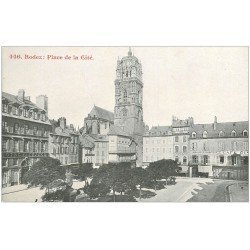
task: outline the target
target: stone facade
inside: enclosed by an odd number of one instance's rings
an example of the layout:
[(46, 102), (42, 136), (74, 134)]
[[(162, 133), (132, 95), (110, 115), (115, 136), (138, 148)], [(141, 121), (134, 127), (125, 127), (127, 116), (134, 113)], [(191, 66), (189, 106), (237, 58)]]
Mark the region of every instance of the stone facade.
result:
[(180, 120), (174, 117), (171, 126), (156, 126), (146, 130), (143, 139), (143, 162), (146, 166), (151, 162), (163, 159), (172, 159), (179, 163), (182, 168), (182, 172), (190, 176), (208, 176), (216, 178), (237, 179), (248, 179), (248, 173), (248, 121), (238, 122), (226, 122), (218, 123), (216, 116), (213, 123), (209, 124), (194, 124), (192, 116), (185, 120)]
[(32, 164), (41, 158), (49, 156), (48, 148), (49, 138), (49, 134), (51, 131), (51, 125), (48, 119), (48, 98), (44, 95), (37, 97), (37, 104), (31, 102), (30, 97), (25, 97), (25, 90), (19, 90), (18, 95), (13, 95), (3, 92), (2, 93), (2, 186), (4, 187), (16, 185), (22, 183), (22, 177)]
[(57, 121), (53, 120), (51, 120), (52, 130), (49, 137), (49, 151), (50, 157), (60, 160), (61, 164), (63, 165), (67, 165), (78, 164), (79, 162), (79, 134), (71, 123), (70, 127), (66, 125), (66, 118), (62, 117)]
[(117, 61), (116, 75), (115, 86), (115, 97), (114, 120), (114, 125), (120, 128), (130, 136), (133, 138), (137, 145), (136, 159), (137, 165), (142, 165), (143, 143), (144, 124), (143, 119), (143, 91), (142, 72), (142, 68), (141, 64), (138, 59), (132, 53), (129, 49), (128, 55)]
[(248, 122), (234, 122), (218, 123), (216, 117), (214, 123), (210, 124), (198, 124), (193, 126), (190, 132), (190, 158), (189, 165), (193, 167), (197, 173), (203, 173), (209, 176), (213, 176), (214, 178), (237, 179), (246, 179), (248, 176), (248, 152), (249, 148), (248, 141)]

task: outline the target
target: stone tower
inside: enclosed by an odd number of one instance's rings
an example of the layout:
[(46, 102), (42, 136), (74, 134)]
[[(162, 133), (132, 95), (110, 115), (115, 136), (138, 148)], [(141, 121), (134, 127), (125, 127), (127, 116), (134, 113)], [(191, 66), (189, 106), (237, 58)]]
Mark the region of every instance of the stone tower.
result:
[(137, 57), (133, 56), (130, 48), (129, 47), (128, 55), (117, 61), (116, 75), (115, 86), (115, 97), (114, 120), (114, 124), (119, 127), (123, 129), (123, 131), (132, 136), (135, 140), (138, 146), (138, 154), (137, 156), (138, 162), (142, 161), (142, 139), (144, 131), (143, 112), (143, 92), (142, 71), (142, 67)]

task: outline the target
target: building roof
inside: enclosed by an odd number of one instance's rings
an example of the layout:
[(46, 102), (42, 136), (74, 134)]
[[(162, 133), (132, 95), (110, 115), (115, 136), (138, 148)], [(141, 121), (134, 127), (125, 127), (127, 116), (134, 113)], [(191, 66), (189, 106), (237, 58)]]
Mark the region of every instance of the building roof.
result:
[(118, 135), (123, 136), (130, 137), (126, 131), (122, 130), (122, 128), (118, 126), (114, 125), (111, 125), (109, 130), (108, 135)]
[(94, 148), (95, 144), (94, 145), (94, 140), (91, 136), (87, 135), (81, 135), (79, 138), (81, 146), (85, 148)]
[(91, 117), (95, 116), (95, 117), (105, 120), (112, 121), (113, 123), (114, 119), (114, 113), (110, 111), (104, 109), (97, 106), (94, 106), (91, 111), (90, 113)]
[(32, 102), (28, 99), (27, 98), (22, 101), (23, 100), (18, 99), (18, 97), (14, 95), (4, 92), (2, 92), (2, 99), (6, 99), (10, 102), (19, 104), (20, 105), (27, 105), (31, 107), (36, 108), (39, 110), (44, 110), (40, 108), (36, 105), (36, 104)]
[(230, 122), (216, 123), (214, 126), (214, 123), (206, 124), (194, 124), (190, 129), (190, 133), (196, 132), (196, 138), (201, 138), (203, 137), (203, 133), (205, 130), (208, 134), (207, 133), (207, 138), (214, 138), (219, 137), (219, 134), (221, 130), (224, 134), (220, 137), (234, 137), (231, 135), (232, 131), (235, 131), (236, 133), (236, 137), (243, 137), (243, 131), (246, 130), (248, 131), (249, 123), (248, 121), (242, 121), (238, 122)]
[(156, 136), (169, 135), (169, 133), (172, 133), (172, 127), (170, 126), (153, 126), (148, 132), (147, 130), (145, 134), (149, 136)]

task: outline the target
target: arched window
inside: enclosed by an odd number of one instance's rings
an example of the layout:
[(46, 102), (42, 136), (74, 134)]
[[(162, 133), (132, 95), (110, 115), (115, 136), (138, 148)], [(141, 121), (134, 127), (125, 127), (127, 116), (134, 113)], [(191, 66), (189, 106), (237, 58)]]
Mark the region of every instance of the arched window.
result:
[(219, 132), (219, 137), (223, 137), (224, 136), (224, 132), (222, 131)]
[(248, 136), (248, 131), (246, 130), (243, 131), (243, 136), (247, 136), (246, 137)]
[(233, 130), (231, 133), (232, 138), (233, 137), (236, 137), (236, 132)]
[(192, 138), (196, 138), (196, 133), (194, 132), (192, 132)]
[(204, 131), (203, 134), (203, 138), (207, 138), (208, 133), (206, 132), (208, 131)]

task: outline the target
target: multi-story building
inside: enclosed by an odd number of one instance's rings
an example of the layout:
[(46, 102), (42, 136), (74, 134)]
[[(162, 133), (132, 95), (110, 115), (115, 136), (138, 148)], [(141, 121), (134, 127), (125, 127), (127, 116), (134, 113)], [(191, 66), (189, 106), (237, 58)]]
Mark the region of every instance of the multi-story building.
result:
[(228, 122), (218, 123), (216, 116), (213, 124), (194, 124), (190, 131), (190, 159), (189, 163), (190, 167), (190, 175), (196, 175), (200, 173), (216, 178), (235, 179), (241, 179), (248, 178), (248, 128), (249, 124), (248, 121), (238, 122)]
[(188, 172), (189, 152), (189, 132), (194, 123), (193, 117), (190, 117), (186, 119), (182, 120), (177, 118), (173, 116), (172, 120), (172, 124), (171, 129), (172, 127), (173, 143), (173, 156), (175, 161), (179, 163), (182, 169), (182, 173), (186, 173)]
[(51, 120), (52, 130), (49, 136), (49, 153), (52, 158), (54, 158), (59, 159), (62, 165), (66, 165), (79, 164), (79, 134), (71, 123), (68, 127), (66, 124), (66, 118), (62, 117), (57, 121), (53, 120)]
[(183, 120), (173, 117), (171, 126), (153, 126), (150, 130), (146, 129), (144, 134), (143, 141), (143, 161), (145, 165), (151, 162), (163, 159), (170, 159), (174, 160), (180, 164), (184, 172), (188, 170), (189, 150), (189, 132), (190, 128), (193, 124), (193, 120), (192, 116), (187, 119)]
[[(115, 104), (114, 113), (95, 106), (84, 120), (84, 127), (80, 130), (82, 135), (81, 138), (82, 162), (90, 161), (101, 164), (107, 162), (119, 162), (130, 161), (134, 162), (138, 165), (142, 165), (142, 153), (144, 128), (142, 103), (143, 99), (143, 88), (141, 64), (137, 58), (133, 56), (131, 50), (129, 50), (128, 55), (117, 61), (115, 88)], [(108, 143), (108, 156), (107, 158), (104, 152), (104, 158), (100, 157), (97, 144), (100, 143), (100, 135), (106, 137), (102, 142), (103, 147), (106, 147), (106, 140)], [(86, 135), (90, 135), (87, 138)]]
[(81, 130), (82, 134), (92, 134), (96, 135), (99, 134), (103, 135), (107, 135), (110, 127), (113, 123), (114, 125), (114, 113), (111, 112), (107, 110), (101, 108), (94, 105), (94, 106), (91, 111), (88, 115), (84, 120), (84, 126)]
[(153, 126), (149, 131), (148, 126), (146, 126), (145, 131), (145, 133), (143, 139), (143, 161), (144, 165), (148, 165), (151, 162), (157, 161), (163, 159), (174, 159), (173, 154), (173, 141), (172, 130), (170, 126)]
[(138, 158), (138, 145), (132, 136), (131, 136), (124, 132), (121, 128), (116, 126), (112, 126), (110, 129), (109, 134), (109, 152), (108, 150), (109, 156), (109, 162), (130, 162), (134, 164), (134, 166), (136, 165), (136, 161)]
[(51, 125), (48, 119), (48, 98), (42, 94), (36, 98), (36, 104), (30, 101), (30, 97), (25, 96), (25, 90), (19, 90), (18, 95), (14, 95), (2, 92), (2, 186), (4, 187), (16, 185), (22, 183), (22, 177), (32, 164), (43, 157), (48, 157), (48, 146), (49, 134), (51, 130)]
[(85, 135), (80, 136), (80, 144), (81, 148), (80, 152), (81, 156), (81, 162), (86, 163), (93, 163), (94, 166), (98, 166), (109, 163), (108, 162), (108, 136), (104, 135), (85, 134)]

